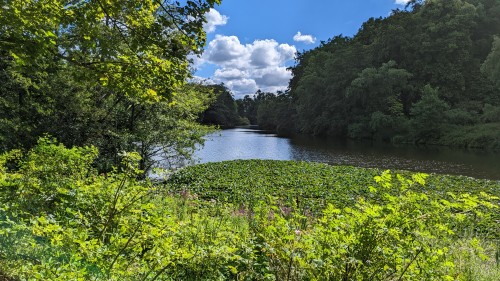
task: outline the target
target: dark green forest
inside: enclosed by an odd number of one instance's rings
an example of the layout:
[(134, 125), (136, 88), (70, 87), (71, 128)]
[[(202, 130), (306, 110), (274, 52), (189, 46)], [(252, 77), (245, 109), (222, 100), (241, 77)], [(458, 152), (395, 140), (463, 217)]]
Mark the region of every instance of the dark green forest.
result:
[[(500, 0), (434, 0), (430, 1), (411, 1), (404, 10), (395, 10), (387, 18), (373, 18), (366, 21), (355, 35), (350, 38), (339, 34), (312, 50), (299, 53), (295, 64), (291, 69), (293, 76), (286, 93), (274, 94), (257, 94), (254, 98), (246, 97), (239, 104), (253, 104), (239, 111), (251, 121), (281, 134), (302, 133), (323, 136), (332, 136), (389, 141), (397, 143), (434, 144), (464, 147), (500, 149), (500, 25)], [(257, 105), (258, 109), (247, 109)]]
[(199, 120), (202, 124), (219, 126), (221, 128), (232, 128), (239, 125), (248, 125), (249, 123), (248, 119), (240, 117), (238, 110), (237, 104), (232, 94), (228, 88), (222, 84), (216, 85), (205, 85), (206, 92), (212, 93), (213, 97), (212, 101), (207, 109), (200, 114)]

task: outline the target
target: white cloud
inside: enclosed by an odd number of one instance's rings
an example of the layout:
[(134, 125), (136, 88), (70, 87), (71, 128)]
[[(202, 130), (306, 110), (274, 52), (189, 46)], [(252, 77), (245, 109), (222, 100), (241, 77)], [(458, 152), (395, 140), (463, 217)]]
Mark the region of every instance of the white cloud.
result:
[(409, 0), (396, 0), (395, 3), (401, 5), (405, 5), (409, 2), (411, 1)]
[(283, 61), (287, 61), (295, 58), (295, 55), (297, 51), (295, 46), (286, 44), (280, 44), (278, 47), (281, 56), (281, 60)]
[[(293, 40), (297, 42), (302, 42), (307, 44), (311, 44), (315, 43), (316, 39), (311, 35), (301, 34), (300, 30), (299, 32), (298, 30), (297, 34), (294, 35)], [(397, 0), (399, 1), (401, 0)]]
[(250, 58), (250, 63), (254, 66), (260, 68), (267, 67), (274, 64), (279, 63), (280, 55), (276, 49), (278, 43), (273, 40), (257, 40), (253, 44), (249, 46)]
[(210, 42), (202, 58), (204, 62), (217, 65), (219, 68), (215, 70), (213, 80), (219, 83), (224, 83), (238, 97), (247, 94), (253, 94), (256, 90), (260, 89), (264, 91), (274, 92), (278, 90), (285, 90), (291, 77), (291, 73), (286, 70), (285, 64), (294, 58), (296, 51), (295, 46), (284, 44), (280, 44), (274, 40), (257, 40), (250, 44), (242, 44), (236, 36), (228, 36), (216, 35), (215, 39)]
[(244, 61), (249, 54), (246, 46), (242, 45), (239, 40), (237, 36), (228, 36), (216, 35), (215, 39), (211, 41), (208, 45), (208, 47), (203, 56), (205, 60), (215, 64), (222, 65), (232, 65)]
[(258, 85), (265, 87), (278, 87), (281, 85), (287, 85), (291, 77), (291, 73), (284, 67), (271, 67), (273, 68), (268, 68), (261, 71), (257, 71), (255, 74), (256, 78), (255, 79)]
[(215, 77), (220, 80), (237, 80), (243, 77), (248, 77), (250, 76), (248, 72), (246, 71), (235, 68), (231, 68), (227, 69), (223, 68), (224, 69), (216, 69), (214, 76)]
[(252, 94), (256, 92), (259, 88), (254, 79), (242, 78), (240, 79), (227, 81), (224, 83), (236, 96), (236, 98), (240, 98), (242, 94)]
[(218, 11), (212, 8), (206, 14), (206, 21), (207, 21), (204, 25), (204, 29), (207, 33), (211, 33), (215, 31), (217, 26), (221, 26), (226, 24), (229, 18), (225, 15), (221, 15)]
[(247, 45), (250, 56), (250, 64), (258, 68), (263, 68), (280, 65), (289, 60), (294, 58), (296, 52), (296, 48), (287, 44), (279, 44), (274, 40), (256, 40), (253, 44)]

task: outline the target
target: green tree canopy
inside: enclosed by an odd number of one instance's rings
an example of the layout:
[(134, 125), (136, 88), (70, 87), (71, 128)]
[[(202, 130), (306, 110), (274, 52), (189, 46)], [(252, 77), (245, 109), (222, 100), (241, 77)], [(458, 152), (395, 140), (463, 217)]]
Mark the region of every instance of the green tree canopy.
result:
[(0, 130), (0, 150), (5, 151), (14, 148), (32, 148), (40, 136), (50, 134), (68, 147), (94, 145), (100, 149), (99, 163), (104, 170), (117, 163), (119, 154), (124, 151), (137, 151), (142, 157), (141, 168), (146, 169), (154, 165), (152, 157), (156, 151), (168, 158), (177, 155), (187, 156), (196, 143), (202, 141), (201, 136), (205, 130), (196, 123), (197, 116), (208, 106), (209, 94), (201, 87), (185, 84), (190, 73), (188, 56), (200, 53), (205, 42), (205, 34), (203, 27), (206, 12), (221, 1), (215, 0), (201, 0), (184, 2), (161, 0), (144, 1), (140, 0), (97, 0), (93, 1), (49, 0), (44, 1), (32, 0), (0, 1)]
[(418, 138), (418, 141), (430, 140), (445, 145), (455, 145), (456, 136), (460, 136), (462, 146), (489, 146), (482, 140), (498, 138), (492, 135), (482, 136), (470, 132), (483, 132), (489, 135), (492, 131), (480, 129), (486, 120), (496, 120), (493, 108), (500, 106), (499, 62), (500, 56), (499, 40), (493, 38), (500, 35), (500, 0), (417, 0), (409, 2), (405, 9), (395, 10), (387, 18), (374, 18), (367, 20), (353, 37), (336, 36), (314, 49), (298, 54), (296, 66), (291, 67), (293, 77), (289, 84), (293, 107), (297, 113), (294, 117), (294, 122), (289, 122), (290, 129), (301, 133), (359, 138), (395, 140), (402, 142), (415, 142), (416, 128), (427, 129), (423, 127), (411, 127), (421, 122), (412, 119), (423, 117), (410, 113), (420, 111), (414, 106), (422, 106), (428, 98), (423, 98), (424, 88), (427, 84), (433, 89), (439, 89), (439, 99), (449, 106), (443, 116), (448, 126), (439, 126), (442, 130), (437, 138)]
[(495, 37), (491, 52), (483, 64), (481, 69), (485, 75), (487, 75), (490, 80), (494, 83), (499, 90), (500, 88), (500, 37)]
[(238, 112), (237, 105), (231, 93), (227, 87), (222, 84), (217, 85), (211, 85), (205, 86), (209, 91), (213, 91), (215, 98), (208, 109), (205, 110), (201, 115), (200, 119), (203, 124), (216, 125), (220, 126), (224, 128), (230, 128), (240, 124), (240, 118)]
[(429, 85), (426, 85), (423, 89), (422, 94), (422, 98), (412, 107), (411, 114), (414, 117), (412, 121), (412, 127), (414, 135), (418, 142), (426, 139), (437, 138), (442, 130), (442, 124), (445, 123), (445, 111), (449, 109), (449, 105), (439, 97), (439, 91), (433, 88)]
[(98, 85), (115, 92), (123, 93), (130, 97), (151, 101), (171, 96), (189, 74), (187, 54), (200, 52), (205, 42), (205, 34), (203, 30), (204, 14), (220, 0), (210, 0), (188, 1), (184, 7), (177, 1), (156, 0), (152, 1), (128, 0), (110, 1), (106, 0), (86, 1), (58, 0), (43, 1), (31, 0), (3, 1), (0, 13), (0, 48), (3, 59), (12, 59), (11, 69), (21, 76), (27, 78), (33, 72), (47, 69), (52, 60), (71, 66), (74, 75), (92, 85)]

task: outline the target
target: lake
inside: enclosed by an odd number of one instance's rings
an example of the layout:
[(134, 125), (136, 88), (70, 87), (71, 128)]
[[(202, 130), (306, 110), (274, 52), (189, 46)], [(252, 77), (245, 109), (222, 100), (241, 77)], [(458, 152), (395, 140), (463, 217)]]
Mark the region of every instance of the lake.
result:
[(453, 149), (442, 147), (421, 147), (405, 145), (397, 146), (389, 144), (330, 139), (307, 136), (299, 136), (292, 138), (284, 138), (251, 128), (237, 128), (233, 129), (223, 130), (207, 136), (204, 147), (200, 148), (195, 152), (194, 159), (195, 163), (202, 163), (241, 159), (263, 159), (286, 160), (297, 160), (328, 163), (334, 165), (346, 165), (362, 167), (373, 167), (385, 169), (399, 169), (432, 173), (462, 175), (480, 178), (500, 180), (500, 153), (486, 151)]

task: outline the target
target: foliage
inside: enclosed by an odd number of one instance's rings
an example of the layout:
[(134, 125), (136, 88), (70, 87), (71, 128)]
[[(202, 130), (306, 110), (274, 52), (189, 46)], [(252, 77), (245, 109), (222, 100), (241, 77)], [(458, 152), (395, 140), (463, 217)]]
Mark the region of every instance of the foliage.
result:
[(500, 37), (495, 37), (491, 52), (488, 56), (483, 64), (481, 69), (496, 86), (498, 88), (500, 88)]
[(201, 123), (211, 125), (217, 125), (223, 128), (231, 128), (237, 125), (245, 125), (238, 114), (237, 105), (230, 91), (222, 84), (220, 85), (210, 85), (206, 87), (214, 92), (215, 98), (212, 104), (201, 114), (200, 119)]
[(416, 139), (416, 143), (422, 140), (434, 139), (439, 138), (439, 134), (443, 131), (443, 124), (446, 122), (445, 117), (445, 112), (449, 109), (449, 105), (444, 100), (440, 99), (438, 90), (434, 89), (429, 85), (426, 85), (423, 90), (421, 100), (419, 101), (412, 107), (411, 112), (413, 118), (411, 122), (413, 134)]
[[(488, 215), (469, 220), (462, 216), (480, 205), (482, 200), (489, 200), (483, 191), (498, 195), (498, 182), (478, 180), (464, 177), (434, 175), (430, 177), (403, 172), (411, 181), (399, 175), (393, 176), (387, 172), (375, 177), (379, 186), (370, 186), (372, 177), (380, 171), (348, 167), (339, 167), (304, 162), (248, 160), (205, 164), (186, 168), (173, 175), (167, 182), (170, 190), (189, 190), (208, 200), (212, 200), (239, 203), (243, 212), (254, 209), (255, 216), (265, 227), (258, 228), (258, 233), (278, 280), (382, 280), (403, 278), (400, 280), (468, 280), (476, 267), (487, 269), (484, 273), (474, 275), (479, 280), (489, 280), (487, 275), (495, 276), (499, 275), (494, 256), (499, 252), (494, 240), (487, 240), (484, 235), (492, 235), (498, 239), (497, 215), (495, 210)], [(457, 254), (460, 250), (475, 254), (467, 260)], [(480, 230), (475, 236), (478, 243), (470, 243), (470, 234)], [(462, 214), (458, 210), (463, 202), (466, 206)], [(319, 218), (310, 222), (311, 217)], [(262, 206), (257, 202), (266, 202)], [(427, 267), (420, 265), (427, 262)]]
[[(237, 105), (238, 109), (238, 114), (242, 117), (248, 119), (250, 124), (252, 125), (256, 125), (257, 123), (257, 111), (258, 107), (256, 103), (256, 98), (253, 98), (248, 95), (245, 95), (243, 99), (240, 99), (236, 100)], [(261, 92), (257, 92), (257, 97), (258, 95)]]
[(489, 104), (485, 104), (483, 108), (483, 113), (482, 117), (484, 121), (489, 122), (500, 122), (500, 106), (496, 106), (496, 107)]
[(452, 130), (446, 134), (443, 138), (443, 143), (455, 146), (462, 147), (466, 147), (483, 149), (500, 150), (500, 123), (490, 123), (484, 124), (477, 126), (466, 126), (460, 127), (460, 130)]
[(293, 131), (289, 129), (292, 127), (295, 111), (292, 105), (292, 99), (289, 92), (282, 92), (278, 91), (277, 94), (265, 92), (258, 90), (252, 98), (247, 95), (242, 99), (236, 101), (238, 105), (238, 112), (243, 118), (247, 118), (251, 124), (257, 125), (264, 130), (274, 131), (279, 135), (289, 135), (293, 133)]
[(289, 130), (295, 114), (295, 110), (292, 108), (291, 101), (291, 95), (287, 92), (278, 92), (277, 94), (263, 93), (258, 93), (255, 99), (257, 100), (257, 123), (259, 127), (265, 130), (271, 130), (282, 136), (291, 134), (293, 132)]
[(24, 77), (33, 71), (40, 72), (40, 63), (47, 59), (54, 59), (70, 65), (75, 74), (93, 84), (97, 83), (113, 92), (125, 93), (129, 96), (141, 99), (156, 100), (163, 96), (170, 96), (174, 89), (183, 83), (188, 74), (188, 65), (185, 57), (191, 52), (200, 52), (205, 40), (205, 36), (202, 26), (204, 22), (203, 14), (220, 1), (214, 0), (191, 2), (182, 7), (179, 2), (163, 1), (86, 1), (81, 2), (67, 1), (16, 1), (5, 2), (0, 13), (1, 22), (0, 49), (13, 60), (12, 71)]
[[(478, 132), (481, 126), (491, 122), (490, 111), (482, 111), (486, 104), (496, 107), (500, 106), (498, 82), (498, 37), (500, 33), (500, 2), (496, 0), (435, 0), (431, 1), (412, 1), (402, 10), (395, 10), (386, 18), (373, 18), (366, 21), (353, 37), (335, 36), (314, 49), (297, 54), (296, 65), (291, 68), (293, 76), (289, 88), (292, 99), (293, 122), (286, 123), (289, 131), (317, 135), (329, 135), (354, 138), (453, 145), (449, 140), (449, 135), (457, 136), (474, 126)], [(436, 108), (447, 112), (434, 117), (441, 123), (432, 128), (423, 127), (424, 115), (414, 113), (422, 110), (425, 102), (432, 102), (429, 97), (425, 97), (428, 87), (439, 91), (438, 98), (448, 106), (439, 106), (440, 102), (434, 100)], [(461, 134), (462, 146), (469, 147), (475, 146), (477, 136)], [(280, 121), (290, 120), (289, 115)], [(485, 147), (495, 147), (489, 143)]]
[[(58, 280), (169, 280), (173, 279), (208, 280), (220, 279), (226, 274), (231, 274), (227, 266), (233, 261), (224, 259), (223, 254), (233, 253), (240, 240), (246, 236), (243, 232), (240, 237), (235, 227), (240, 224), (239, 219), (230, 217), (228, 208), (214, 204), (209, 212), (218, 215), (211, 218), (207, 217), (209, 213), (198, 213), (198, 201), (175, 196), (164, 197), (157, 188), (146, 181), (140, 183), (135, 177), (141, 172), (137, 168), (138, 154), (123, 154), (123, 168), (106, 175), (99, 175), (88, 169), (96, 155), (94, 148), (67, 148), (43, 138), (37, 147), (20, 160), (19, 169), (11, 171), (2, 166), (0, 199), (2, 203), (0, 272), (17, 279)], [(4, 155), (2, 165), (10, 155)], [(205, 267), (213, 262), (214, 267)], [(240, 231), (246, 230), (243, 224)]]
[[(236, 160), (217, 163), (210, 163), (186, 167), (173, 174), (166, 182), (167, 189), (177, 192), (188, 190), (203, 199), (222, 201), (237, 204), (242, 201), (250, 204), (267, 199), (268, 195), (279, 198), (282, 203), (290, 206), (295, 205), (300, 208), (314, 210), (319, 210), (327, 206), (327, 202), (335, 202), (338, 207), (351, 206), (359, 196), (365, 196), (367, 192), (366, 187), (372, 184), (373, 178), (383, 172), (377, 169), (361, 168), (345, 166), (331, 166), (326, 164), (290, 161), (254, 160)], [(457, 194), (470, 193), (478, 195), (482, 191), (500, 197), (498, 182), (487, 180), (474, 179), (462, 176), (432, 175), (427, 179), (425, 187), (418, 187), (418, 191), (425, 191), (430, 196), (435, 196), (443, 199), (448, 197), (447, 192), (452, 192)], [(412, 176), (410, 172), (399, 171), (400, 175), (408, 177)]]
[[(421, 174), (403, 176), (386, 171), (372, 179), (379, 171), (292, 162), (266, 161), (244, 161), (208, 164), (183, 169), (163, 186), (137, 180), (139, 155), (132, 153), (122, 154), (122, 167), (104, 176), (91, 168), (97, 152), (93, 147), (69, 149), (45, 137), (25, 155), (15, 151), (0, 156), (0, 276), (11, 279), (28, 280), (364, 280), (466, 280), (475, 267), (492, 261), (491, 241), (486, 238), (499, 233), (494, 227), (499, 199), (480, 191), (498, 191), (498, 182), (481, 181), (458, 177), (431, 177)], [(252, 170), (267, 171), (254, 189), (250, 189), (256, 174), (242, 175)], [(454, 195), (450, 193), (446, 200), (439, 193), (465, 190), (473, 194)], [(473, 240), (460, 234), (462, 230), (473, 230), (478, 236)], [(498, 272), (492, 267), (482, 275), (498, 278)], [(323, 198), (307, 201), (308, 195), (318, 196), (321, 191)], [(329, 183), (338, 189), (321, 189)], [(272, 187), (269, 193), (264, 193), (263, 186)], [(468, 253), (467, 259), (455, 253)], [(300, 203), (303, 197), (309, 205)], [(240, 187), (247, 190), (238, 194)]]
[(177, 89), (178, 93), (169, 100), (162, 100), (155, 103), (144, 103), (135, 101), (123, 95), (115, 96), (95, 88), (90, 89), (66, 76), (63, 72), (52, 73), (41, 89), (32, 92), (18, 93), (11, 89), (6, 89), (0, 99), (0, 150), (19, 148), (29, 149), (35, 145), (38, 137), (48, 134), (69, 146), (78, 146), (93, 145), (99, 148), (100, 154), (98, 163), (99, 169), (104, 171), (119, 163), (119, 154), (123, 151), (136, 151), (142, 156), (141, 169), (146, 170), (153, 166), (159, 165), (158, 160), (164, 166), (180, 157), (188, 156), (193, 150), (196, 143), (200, 143), (207, 129), (197, 124), (198, 114), (208, 106), (211, 97), (201, 86), (188, 84)]
[[(412, 99), (408, 95), (409, 90), (408, 81), (411, 77), (410, 73), (403, 69), (397, 69), (395, 61), (389, 61), (377, 69), (373, 68), (367, 68), (362, 71), (357, 78), (352, 81), (347, 91), (347, 101), (349, 105), (350, 114), (352, 122), (349, 126), (349, 136), (353, 138), (373, 138), (373, 134), (378, 134), (381, 138), (394, 135), (397, 131), (398, 125), (405, 122), (405, 116), (409, 109), (408, 102)], [(365, 120), (370, 120), (370, 126), (363, 130), (351, 130), (352, 127), (366, 127)]]
[(180, 192), (186, 189), (203, 199), (208, 200), (214, 199), (235, 204), (242, 202), (253, 204), (266, 199), (268, 195), (278, 197), (289, 205), (294, 204), (301, 208), (321, 208), (326, 206), (326, 201), (333, 201), (343, 205), (351, 203), (356, 194), (361, 191), (357, 188), (369, 185), (378, 171), (371, 169), (359, 169), (348, 167), (332, 167), (322, 164), (288, 161), (273, 161), (257, 160), (239, 161), (203, 164), (184, 168), (170, 177), (167, 182), (167, 188)]
[[(206, 109), (211, 100), (211, 96), (202, 85), (192, 84), (186, 84), (170, 102), (162, 101), (152, 104), (134, 104), (116, 117), (125, 124), (124, 131), (117, 131), (115, 137), (116, 141), (115, 156), (123, 151), (136, 151), (141, 157), (139, 169), (148, 172), (154, 167), (167, 168), (171, 169), (176, 167), (184, 160), (189, 158), (195, 150), (197, 144), (203, 143), (203, 136), (212, 131), (212, 128), (197, 123), (199, 113)], [(110, 143), (99, 143), (104, 146)], [(122, 117), (130, 117), (125, 119)]]
[(206, 130), (196, 124), (197, 116), (208, 106), (209, 96), (203, 88), (197, 85), (187, 85), (186, 80), (190, 75), (188, 55), (200, 53), (205, 41), (205, 34), (203, 30), (204, 14), (219, 1), (213, 0), (188, 1), (182, 4), (176, 1), (54, 1), (14, 1), (4, 2), (0, 14), (0, 152), (18, 148), (29, 149), (36, 145), (37, 139), (46, 134), (52, 135), (67, 146), (80, 146), (95, 145), (100, 151), (99, 166), (103, 171), (120, 162), (118, 154), (124, 151), (135, 151), (141, 154), (143, 161), (141, 168), (147, 169), (156, 162), (151, 156), (155, 150), (160, 150), (171, 159), (173, 155), (186, 156), (194, 144), (202, 141), (201, 135)]

